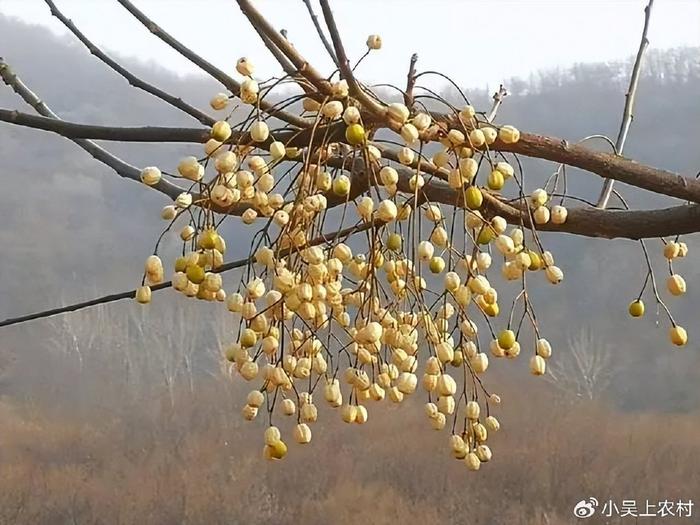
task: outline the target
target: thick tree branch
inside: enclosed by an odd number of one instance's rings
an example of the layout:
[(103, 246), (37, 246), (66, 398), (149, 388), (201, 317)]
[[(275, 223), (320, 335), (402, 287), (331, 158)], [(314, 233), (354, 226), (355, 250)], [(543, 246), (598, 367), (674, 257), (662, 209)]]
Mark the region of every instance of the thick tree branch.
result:
[[(234, 79), (199, 55), (195, 53), (161, 28), (128, 0), (117, 0), (120, 4), (152, 33), (211, 76), (220, 82), (232, 92), (235, 96), (240, 96), (240, 84)], [(306, 127), (310, 124), (304, 119), (295, 115), (282, 110), (274, 109), (271, 103), (264, 101), (260, 101), (260, 109), (269, 114), (292, 125), (299, 127)]]
[[(499, 141), (490, 146), (494, 151), (510, 152), (560, 163), (594, 173), (604, 178), (610, 178), (657, 193), (700, 204), (700, 180), (685, 177), (665, 170), (644, 165), (620, 156), (592, 150), (582, 145), (570, 144), (562, 139), (522, 132), (520, 141), (515, 144), (505, 144)], [(106, 140), (146, 142), (181, 142), (204, 143), (209, 137), (209, 130), (204, 128), (179, 128), (157, 127), (118, 128), (78, 124), (60, 120), (54, 122), (53, 117), (44, 119), (16, 111), (0, 110), (0, 120), (60, 134), (69, 138), (86, 138)], [(285, 130), (276, 134), (276, 139), (297, 147), (308, 146), (311, 139), (311, 130)], [(315, 136), (326, 136), (328, 141), (344, 141), (344, 124), (338, 123), (326, 128), (317, 129)], [(248, 134), (233, 134), (232, 142), (250, 143)], [(392, 150), (383, 148), (385, 158), (397, 161), (399, 156)], [(265, 149), (272, 139), (258, 145)], [(422, 163), (423, 168), (428, 168), (427, 163)]]
[(91, 53), (124, 78), (133, 86), (149, 93), (193, 117), (201, 123), (210, 126), (217, 120), (194, 107), (186, 103), (181, 99), (170, 94), (144, 81), (126, 69), (106, 54), (85, 36), (70, 19), (64, 16), (52, 0), (45, 0), (51, 11), (50, 13), (63, 23), (88, 49)]
[(505, 144), (498, 140), (489, 148), (497, 151), (510, 152), (560, 163), (594, 173), (605, 178), (610, 178), (657, 193), (700, 204), (700, 180), (692, 179), (675, 173), (641, 164), (621, 156), (595, 151), (581, 145), (571, 144), (562, 139), (521, 132), (520, 140), (514, 144)]
[[(331, 95), (331, 87), (329, 82), (290, 44), (288, 40), (275, 29), (257, 10), (248, 0), (237, 0), (240, 9), (257, 31), (262, 31), (267, 37), (292, 63), (303, 76), (323, 94), (329, 96)], [(121, 2), (126, 0), (118, 0)]]
[[(550, 223), (535, 226), (538, 231), (545, 231), (574, 234), (587, 237), (641, 239), (693, 233), (700, 231), (700, 205), (694, 204), (655, 210), (617, 211), (594, 208), (569, 208), (566, 222), (560, 226)], [(484, 204), (481, 211), (487, 218), (498, 214), (512, 224), (523, 224), (527, 227), (531, 226), (530, 215), (519, 208), (503, 201), (484, 190)], [(422, 192), (427, 199), (434, 202), (465, 208), (464, 194), (454, 190), (442, 182), (432, 181), (423, 186)], [(410, 193), (409, 180), (415, 171), (400, 167), (398, 187), (401, 192)]]
[(56, 133), (66, 138), (132, 142), (145, 142), (160, 143), (164, 142), (179, 143), (202, 143), (207, 141), (211, 135), (209, 129), (166, 127), (149, 126), (145, 127), (118, 127), (82, 124), (61, 120), (54, 117), (44, 117), (25, 113), (13, 110), (0, 109), (0, 121)]
[[(636, 93), (640, 76), (643, 57), (649, 42), (647, 36), (653, 3), (654, 0), (650, 0), (645, 8), (645, 17), (641, 40), (634, 64), (626, 97), (622, 120), (616, 143), (616, 150), (617, 154), (621, 155), (623, 151), (626, 140), (633, 118), (633, 111)], [(614, 179), (609, 178), (604, 183), (597, 204), (598, 207), (604, 209), (607, 205), (613, 189)]]

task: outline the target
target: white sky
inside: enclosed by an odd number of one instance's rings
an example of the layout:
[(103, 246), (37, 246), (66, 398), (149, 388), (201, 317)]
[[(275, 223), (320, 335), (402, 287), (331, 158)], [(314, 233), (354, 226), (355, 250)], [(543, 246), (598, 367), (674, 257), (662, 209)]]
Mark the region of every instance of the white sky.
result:
[[(334, 0), (332, 4), (349, 56), (357, 58), (364, 52), (366, 35), (379, 32), (385, 42), (382, 50), (365, 60), (359, 71), (364, 82), (391, 82), (403, 86), (410, 55), (419, 52), (419, 70), (432, 69), (447, 73), (461, 86), (472, 87), (494, 86), (512, 76), (524, 77), (537, 70), (583, 62), (618, 59), (634, 54), (638, 46), (646, 0)], [(258, 67), (256, 75), (262, 78), (279, 73), (279, 68), (266, 51), (233, 0), (135, 0), (135, 4), (167, 31), (224, 70), (235, 73), (233, 66), (240, 55), (252, 58)], [(194, 66), (162, 43), (135, 20), (114, 0), (55, 0), (59, 8), (99, 45), (122, 54), (154, 61), (181, 74), (199, 72)], [(656, 0), (649, 35), (652, 47), (700, 46), (700, 0)], [(330, 71), (328, 60), (301, 0), (256, 0), (255, 4), (277, 28), (287, 28), (290, 39), (303, 54), (322, 71)], [(0, 0), (0, 13), (45, 26), (57, 33), (67, 33), (60, 23), (51, 17), (44, 0)], [(319, 14), (318, 1), (313, 0)]]

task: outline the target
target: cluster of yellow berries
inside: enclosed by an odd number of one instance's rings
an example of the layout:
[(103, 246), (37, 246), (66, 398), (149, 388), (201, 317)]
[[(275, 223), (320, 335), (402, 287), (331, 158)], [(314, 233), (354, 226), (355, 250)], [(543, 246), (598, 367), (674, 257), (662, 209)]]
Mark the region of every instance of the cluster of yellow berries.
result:
[[(257, 112), (238, 128), (246, 131), (234, 140), (232, 126), (225, 120), (214, 123), (202, 159), (192, 156), (179, 161), (177, 173), (198, 191), (185, 191), (160, 213), (171, 225), (182, 216), (188, 221), (180, 231), (184, 254), (175, 260), (171, 287), (188, 297), (223, 302), (240, 323), (235, 341), (225, 349), (225, 359), (243, 380), (257, 383), (242, 408), (242, 417), (253, 421), (263, 409), (270, 423), (264, 434), (264, 457), (281, 460), (288, 452), (279, 427), (272, 425), (272, 416), (279, 413), (296, 421), (291, 435), (298, 444), (309, 444), (318, 414), (315, 396), (321, 395), (346, 424), (368, 422), (370, 403), (385, 400), (397, 404), (421, 389), (429, 399), (424, 408), (432, 429), (452, 428), (449, 445), (454, 456), (476, 471), (493, 456), (486, 439), (501, 426), (490, 410), (501, 402), (498, 394), (488, 393), (481, 379), (492, 358), (517, 359), (521, 351), (521, 325), (511, 326), (517, 300), (523, 302), (523, 319), (529, 319), (533, 343), (528, 365), (533, 376), (544, 375), (552, 345), (540, 335), (525, 288), (528, 275), (541, 271), (550, 284), (560, 284), (564, 274), (534, 233), (536, 225), (566, 223), (568, 210), (562, 205), (552, 205), (548, 192), (540, 188), (520, 198), (531, 217), (533, 234), (484, 209), (485, 198), (494, 198), (516, 174), (508, 161), (493, 162), (487, 148), (496, 142), (517, 143), (521, 133), (514, 127), (481, 122), (470, 105), (455, 113), (451, 129), (441, 128), (427, 112), (413, 113), (400, 102), (385, 107), (389, 125), (406, 142), (392, 167), (363, 125), (362, 112), (349, 95), (347, 81), (332, 83), (332, 97), (321, 102), (312, 96), (303, 100), (304, 114), (324, 125), (343, 125), (345, 141), (294, 147), (274, 139), (277, 134)], [(235, 209), (244, 226), (266, 221), (265, 242), (254, 245), (246, 276), (235, 290), (227, 295), (219, 272), (227, 247), (218, 231), (219, 219)], [(342, 238), (322, 236), (330, 199), (346, 198), (341, 211), (367, 233), (366, 248), (354, 251)], [(499, 294), (487, 276), (496, 257), (501, 260), (500, 275), (522, 285), (504, 329), (495, 333), (490, 320), (500, 315)], [(329, 167), (328, 160), (344, 153), (363, 158), (371, 189), (350, 201), (353, 179)], [(427, 177), (438, 177), (463, 198), (463, 206), (449, 206), (448, 213), (421, 194)], [(238, 97), (245, 103), (256, 104), (261, 96), (252, 63), (243, 57), (235, 68), (244, 77)], [(137, 302), (151, 302), (150, 285), (163, 282), (163, 264), (155, 254), (146, 261), (143, 286), (136, 291)], [(434, 139), (444, 147), (424, 162), (413, 146)], [(143, 183), (157, 186), (163, 173), (151, 166), (142, 171)], [(212, 109), (225, 110), (231, 97), (220, 93), (211, 100)], [(682, 278), (673, 275), (668, 289), (676, 295), (686, 290)], [(290, 191), (276, 191), (278, 167), (291, 175), (280, 185)], [(367, 39), (368, 50), (380, 49), (382, 40), (374, 34)], [(674, 242), (666, 254), (684, 256), (685, 246)], [(488, 167), (483, 185), (476, 184), (481, 165)], [(640, 300), (629, 312), (640, 315), (644, 308)], [(480, 333), (477, 320), (483, 317), (489, 329)], [(676, 326), (675, 344), (686, 333)], [(455, 228), (459, 208), (465, 215)]]
[[(678, 258), (683, 258), (687, 256), (688, 252), (688, 247), (685, 242), (671, 241), (664, 244), (663, 253), (664, 258), (668, 260), (670, 269), (673, 261)], [(666, 290), (673, 296), (680, 296), (686, 294), (687, 286), (685, 280), (680, 274), (674, 273), (671, 269), (671, 273), (666, 282)], [(677, 346), (685, 346), (688, 341), (687, 331), (681, 326), (677, 324), (671, 319), (672, 326), (669, 329), (669, 338), (672, 343)], [(640, 297), (630, 303), (628, 309), (629, 314), (633, 317), (637, 318), (643, 316), (645, 312), (645, 305), (641, 298), (641, 293)]]

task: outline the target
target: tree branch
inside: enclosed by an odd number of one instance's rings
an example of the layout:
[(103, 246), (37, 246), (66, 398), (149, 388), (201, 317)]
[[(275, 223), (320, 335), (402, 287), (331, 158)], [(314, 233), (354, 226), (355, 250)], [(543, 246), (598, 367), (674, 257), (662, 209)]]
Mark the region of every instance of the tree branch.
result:
[(311, 4), (311, 0), (302, 0), (306, 7), (308, 11), (314, 26), (319, 36), (321, 41), (332, 60), (334, 64), (338, 65), (338, 59), (336, 56), (332, 46), (326, 37), (324, 32), (315, 13)]
[(55, 133), (70, 139), (85, 139), (132, 142), (145, 142), (160, 143), (164, 142), (181, 143), (204, 143), (210, 138), (210, 131), (206, 128), (186, 128), (150, 126), (144, 127), (118, 127), (82, 124), (61, 120), (54, 117), (44, 117), (25, 113), (14, 110), (0, 109), (0, 120), (9, 123)]
[(418, 54), (414, 53), (411, 57), (407, 77), (406, 89), (404, 93), (404, 102), (407, 107), (411, 110), (414, 104), (413, 91), (415, 86), (416, 80), (416, 65), (418, 58)]
[[(140, 170), (124, 161), (90, 140), (75, 138), (71, 140), (87, 152), (93, 157), (111, 168), (122, 177), (140, 182)], [(25, 85), (17, 75), (13, 73), (8, 64), (0, 56), (0, 78), (10, 87), (29, 105), (43, 116), (60, 121), (59, 117), (34, 93)], [(174, 199), (185, 190), (162, 178), (157, 185), (150, 186)]]
[(330, 33), (337, 58), (338, 63), (342, 76), (348, 83), (349, 91), (352, 96), (357, 99), (370, 114), (379, 117), (383, 117), (385, 113), (385, 109), (374, 100), (367, 95), (358, 82), (354, 75), (347, 56), (331, 9), (328, 0), (320, 0), (320, 3), (326, 24)]
[[(622, 211), (602, 210), (595, 208), (569, 208), (566, 222), (560, 226), (550, 223), (535, 226), (538, 231), (545, 231), (574, 234), (587, 237), (641, 239), (700, 232), (700, 205), (694, 204), (655, 210)], [(530, 215), (521, 208), (509, 204), (483, 189), (484, 203), (481, 211), (486, 217), (501, 216), (512, 224), (522, 224), (526, 227), (531, 227)], [(464, 194), (454, 190), (442, 182), (432, 180), (422, 188), (421, 192), (429, 201), (465, 208)], [(399, 178), (397, 186), (400, 192), (413, 193), (409, 186), (409, 181), (415, 172), (409, 168), (398, 168)]]
[[(10, 318), (0, 321), (0, 327), (4, 327), (75, 311), (102, 304), (114, 302), (125, 299), (133, 299), (136, 295), (136, 290), (131, 290), (108, 295), (90, 300), (14, 318)], [(365, 223), (322, 235), (310, 241), (308, 246), (317, 246), (367, 230), (381, 223), (377, 222), (365, 222)], [(243, 267), (250, 263), (253, 256), (223, 264), (220, 268), (212, 269), (212, 273), (221, 273)], [(172, 287), (172, 280), (151, 286), (151, 292), (163, 290)], [(293, 248), (280, 249), (279, 258), (286, 257)]]
[[(120, 4), (140, 22), (152, 33), (211, 76), (220, 82), (232, 92), (235, 96), (240, 97), (240, 85), (237, 81), (193, 51), (166, 32), (137, 8), (128, 0), (117, 0)], [(262, 100), (260, 103), (260, 109), (269, 114), (292, 125), (303, 128), (308, 127), (309, 123), (304, 119), (295, 115), (282, 110), (274, 109), (272, 103)]]
[(181, 99), (170, 94), (140, 79), (107, 55), (84, 35), (71, 20), (64, 16), (52, 0), (45, 0), (51, 11), (51, 14), (61, 21), (65, 27), (71, 31), (88, 49), (91, 53), (124, 78), (133, 86), (147, 92), (152, 95), (193, 117), (201, 123), (210, 126), (217, 121), (210, 116), (194, 107), (186, 103)]
[(237, 0), (239, 7), (256, 31), (262, 31), (269, 39), (292, 63), (303, 76), (323, 94), (329, 96), (331, 95), (331, 87), (329, 82), (290, 44), (288, 40), (277, 31), (270, 24), (252, 5), (248, 0)]
[[(616, 153), (621, 156), (627, 136), (633, 119), (633, 111), (636, 93), (638, 85), (643, 57), (649, 42), (647, 36), (653, 4), (654, 0), (650, 0), (645, 9), (645, 17), (641, 40), (634, 64), (626, 97), (623, 113), (623, 117), (616, 142)], [(598, 207), (604, 209), (607, 205), (613, 189), (614, 179), (607, 178), (604, 182), (597, 204)]]
[(700, 204), (700, 181), (664, 170), (647, 166), (621, 156), (595, 151), (581, 145), (571, 144), (562, 139), (521, 132), (520, 140), (514, 144), (505, 144), (498, 140), (488, 148), (495, 151), (510, 152), (551, 161), (582, 169), (606, 178), (610, 178), (657, 193)]
[[(643, 165), (623, 157), (592, 150), (582, 145), (572, 145), (562, 139), (521, 132), (521, 139), (516, 144), (507, 144), (497, 141), (489, 147), (495, 151), (510, 152), (560, 163), (594, 173), (604, 178), (610, 178), (657, 193), (700, 204), (700, 181), (661, 169)], [(181, 142), (204, 143), (209, 139), (209, 131), (203, 128), (135, 127), (106, 127), (80, 124), (49, 118), (43, 118), (8, 110), (0, 110), (0, 120), (15, 124), (57, 133), (71, 139), (86, 138), (105, 140), (144, 142)], [(291, 146), (299, 147), (308, 146), (313, 133), (308, 130), (284, 130), (276, 134), (276, 138)], [(343, 141), (345, 125), (341, 122), (317, 129), (315, 136), (325, 136), (328, 141)], [(236, 133), (231, 137), (230, 142), (250, 143), (249, 135)], [(382, 148), (383, 156), (388, 159), (398, 161), (398, 155), (393, 150)], [(271, 138), (266, 143), (255, 144), (262, 149), (268, 148)], [(422, 168), (427, 170), (428, 164), (423, 162)]]

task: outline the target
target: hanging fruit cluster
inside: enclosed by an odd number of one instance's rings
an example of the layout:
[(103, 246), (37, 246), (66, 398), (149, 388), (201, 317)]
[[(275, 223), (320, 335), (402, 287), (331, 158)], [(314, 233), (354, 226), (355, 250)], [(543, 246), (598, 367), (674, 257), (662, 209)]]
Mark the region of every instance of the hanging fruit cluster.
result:
[[(173, 177), (192, 185), (160, 213), (171, 229), (177, 222), (183, 250), (172, 266), (172, 287), (188, 297), (224, 303), (240, 324), (224, 354), (236, 374), (253, 386), (242, 407), (242, 418), (253, 421), (265, 412), (264, 457), (281, 460), (289, 450), (275, 419), (289, 418), (295, 421), (290, 437), (299, 444), (310, 443), (319, 403), (329, 404), (346, 424), (365, 424), (373, 402), (401, 403), (413, 396), (426, 397), (425, 416), (432, 429), (449, 432), (448, 449), (472, 471), (493, 457), (488, 438), (501, 428), (492, 412), (501, 400), (483, 383), (492, 359), (527, 359), (532, 375), (543, 376), (553, 349), (540, 330), (527, 287), (562, 283), (564, 275), (538, 237), (538, 226), (566, 223), (565, 194), (555, 203), (546, 186), (525, 194), (521, 174), (507, 158), (488, 149), (493, 143), (516, 144), (521, 134), (513, 125), (496, 126), (469, 104), (454, 113), (448, 125), (434, 120), (427, 108), (417, 111), (397, 102), (386, 106), (386, 120), (404, 143), (394, 158), (388, 159), (359, 103), (348, 95), (348, 84), (343, 79), (331, 85), (332, 96), (309, 94), (302, 100), (303, 115), (319, 130), (300, 145), (295, 134), (279, 129), (259, 109), (259, 101), (272, 89), (254, 79), (253, 62), (242, 57), (235, 67), (243, 77), (238, 99), (253, 108), (248, 118), (233, 126), (226, 118), (214, 123), (202, 155), (182, 158)], [(256, 232), (241, 283), (224, 291), (221, 273), (227, 246), (219, 230), (223, 221), (234, 216)], [(151, 302), (151, 286), (165, 279), (161, 259), (154, 254), (146, 260), (144, 280), (135, 297), (139, 303)], [(506, 189), (519, 195), (520, 211), (530, 220), (510, 222), (497, 211)], [(432, 200), (424, 189), (433, 180), (456, 197), (450, 205)], [(500, 303), (495, 281), (520, 286), (509, 304)], [(667, 244), (663, 253), (669, 261), (687, 254), (686, 244), (674, 241)], [(234, 97), (221, 92), (210, 100), (213, 110), (226, 111)], [(684, 293), (687, 285), (673, 272), (666, 285), (673, 296)], [(142, 171), (142, 182), (157, 185), (164, 173), (151, 166)], [(687, 343), (686, 331), (672, 322), (670, 338), (676, 346)], [(628, 308), (634, 318), (645, 314), (641, 295)], [(336, 233), (323, 229), (335, 208), (340, 224)], [(373, 35), (366, 40), (369, 51), (381, 48), (381, 37)], [(431, 141), (442, 146), (427, 159), (423, 148)], [(351, 248), (353, 236), (363, 239), (362, 248)]]

